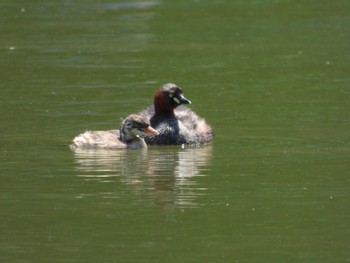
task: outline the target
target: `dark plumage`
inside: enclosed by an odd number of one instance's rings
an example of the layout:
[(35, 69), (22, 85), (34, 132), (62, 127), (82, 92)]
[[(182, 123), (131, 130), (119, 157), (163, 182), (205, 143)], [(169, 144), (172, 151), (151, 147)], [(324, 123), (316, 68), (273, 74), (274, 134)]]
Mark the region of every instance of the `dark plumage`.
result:
[(182, 89), (174, 84), (169, 83), (164, 85), (155, 93), (154, 100), (154, 105), (147, 108), (139, 113), (142, 116), (150, 120), (151, 126), (156, 129), (159, 134), (155, 135), (146, 136), (145, 140), (147, 144), (156, 145), (168, 145), (191, 144), (200, 144), (210, 142), (213, 136), (211, 126), (207, 124), (207, 122), (190, 109), (182, 104), (190, 104), (191, 102), (183, 96)]

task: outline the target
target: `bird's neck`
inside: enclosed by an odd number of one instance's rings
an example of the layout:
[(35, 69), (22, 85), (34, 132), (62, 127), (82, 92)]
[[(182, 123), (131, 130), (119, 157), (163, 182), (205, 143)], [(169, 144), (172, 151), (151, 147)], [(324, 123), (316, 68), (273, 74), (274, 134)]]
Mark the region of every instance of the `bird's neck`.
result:
[(127, 142), (127, 147), (131, 149), (147, 148), (147, 145), (143, 139), (139, 137), (135, 137), (132, 141)]
[(158, 121), (162, 121), (162, 120), (171, 118), (175, 118), (175, 114), (173, 109), (168, 109), (162, 108), (155, 106), (155, 115)]

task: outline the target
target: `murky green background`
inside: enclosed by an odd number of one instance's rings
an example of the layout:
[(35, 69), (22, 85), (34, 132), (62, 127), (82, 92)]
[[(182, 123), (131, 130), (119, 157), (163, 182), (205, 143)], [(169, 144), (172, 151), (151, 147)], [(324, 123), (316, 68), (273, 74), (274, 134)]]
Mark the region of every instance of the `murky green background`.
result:
[[(350, 2), (346, 0), (322, 1), (253, 0), (249, 1), (195, 0), (104, 1), (2, 0), (0, 4), (0, 96), (0, 145), (0, 262), (316, 262), (350, 262), (350, 63)], [(87, 129), (109, 129), (118, 127), (120, 119), (151, 104), (154, 91), (164, 82), (176, 82), (193, 102), (191, 108), (210, 122), (216, 132), (212, 145), (198, 148), (153, 147), (146, 151), (80, 151), (73, 153), (67, 146), (74, 136)]]

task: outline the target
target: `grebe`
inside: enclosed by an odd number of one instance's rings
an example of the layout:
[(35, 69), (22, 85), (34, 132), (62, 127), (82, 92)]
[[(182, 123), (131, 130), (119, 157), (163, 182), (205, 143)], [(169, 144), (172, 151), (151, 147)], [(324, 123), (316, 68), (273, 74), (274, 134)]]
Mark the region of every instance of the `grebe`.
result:
[(94, 131), (87, 131), (77, 136), (73, 139), (71, 147), (74, 148), (92, 148), (115, 149), (119, 149), (130, 148), (134, 149), (139, 148), (147, 148), (145, 141), (139, 136), (144, 136), (147, 134), (155, 135), (159, 133), (151, 127), (149, 121), (140, 115), (133, 114), (130, 115), (122, 121), (120, 126), (120, 130)]
[(173, 83), (169, 83), (164, 85), (155, 93), (154, 100), (154, 105), (147, 108), (139, 113), (142, 117), (143, 116), (149, 120), (152, 127), (157, 130), (158, 134), (156, 135), (147, 135), (145, 138), (146, 143), (152, 145), (168, 145), (191, 144), (200, 144), (210, 142), (213, 137), (212, 127), (202, 118), (190, 109), (182, 104), (191, 104), (191, 101), (184, 97), (182, 89)]

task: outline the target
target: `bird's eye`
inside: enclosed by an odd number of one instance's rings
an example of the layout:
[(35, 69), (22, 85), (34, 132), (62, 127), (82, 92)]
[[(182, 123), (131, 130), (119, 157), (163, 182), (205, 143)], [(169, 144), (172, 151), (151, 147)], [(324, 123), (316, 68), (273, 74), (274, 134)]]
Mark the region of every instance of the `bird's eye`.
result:
[(129, 122), (125, 124), (125, 127), (128, 128), (132, 128), (132, 123), (129, 123)]
[(169, 93), (169, 97), (172, 98), (174, 95), (171, 93)]

